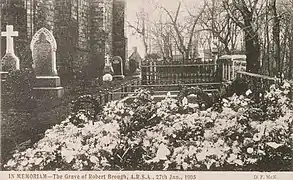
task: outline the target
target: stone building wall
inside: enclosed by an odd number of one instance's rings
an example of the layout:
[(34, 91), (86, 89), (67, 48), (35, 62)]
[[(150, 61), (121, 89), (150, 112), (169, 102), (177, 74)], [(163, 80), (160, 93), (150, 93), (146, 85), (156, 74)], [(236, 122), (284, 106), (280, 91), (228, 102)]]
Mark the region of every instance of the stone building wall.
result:
[(126, 12), (125, 14), (126, 6), (126, 1), (124, 0), (114, 0), (113, 5), (113, 44), (112, 42), (113, 50), (113, 55), (116, 56), (120, 56), (123, 60), (123, 66), (125, 69), (125, 63), (127, 58), (126, 55), (126, 50), (127, 40), (125, 36), (125, 18)]
[[(60, 76), (68, 77), (73, 76), (73, 72), (69, 71), (82, 71), (93, 76), (97, 76), (102, 75), (102, 71), (104, 64), (104, 56), (107, 51), (112, 57), (118, 46), (113, 42), (114, 38), (119, 39), (113, 35), (114, 25), (121, 27), (115, 23), (113, 13), (115, 12), (114, 7), (115, 3), (114, 0), (15, 0), (21, 7), (24, 11), (22, 15), (24, 20), (17, 20), (11, 10), (7, 9), (8, 14), (6, 19), (2, 17), (1, 22), (6, 22), (13, 25), (17, 24), (17, 29), (22, 37), (17, 39), (26, 39), (26, 43), (22, 40), (28, 51), (26, 53), (28, 57), (32, 55), (29, 49), (29, 42), (36, 31), (42, 27), (45, 27), (53, 31), (53, 34), (57, 42), (57, 66)], [(21, 62), (24, 54), (20, 56)], [(5, 44), (2, 39), (1, 44)], [(13, 20), (8, 21), (9, 17)], [(20, 25), (22, 21), (24, 25)], [(19, 49), (24, 49), (23, 47)]]
[(113, 41), (113, 0), (104, 0), (104, 15), (103, 24), (104, 30), (106, 34), (105, 45), (105, 55), (108, 54), (111, 56), (109, 57), (113, 57), (113, 49), (112, 45)]

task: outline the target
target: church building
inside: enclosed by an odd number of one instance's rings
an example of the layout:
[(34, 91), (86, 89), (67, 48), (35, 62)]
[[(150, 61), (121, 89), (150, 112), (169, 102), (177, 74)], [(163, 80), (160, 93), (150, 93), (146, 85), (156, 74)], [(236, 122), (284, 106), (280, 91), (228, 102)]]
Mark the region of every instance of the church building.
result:
[[(15, 40), (15, 53), (20, 59), (20, 67), (30, 67), (32, 62), (31, 57), (31, 53), (29, 46), (32, 37), (37, 30), (44, 27), (52, 31), (57, 43), (57, 66), (59, 75), (65, 78), (72, 77), (78, 72), (90, 78), (101, 76), (104, 65), (104, 58), (107, 53), (112, 57), (117, 56), (121, 57), (125, 66), (127, 39), (125, 36), (125, 16), (126, 0), (3, 0), (1, 3), (1, 31), (4, 31), (6, 25), (13, 25), (15, 30), (19, 32), (19, 36)], [(5, 52), (5, 38), (1, 38), (1, 58)]]

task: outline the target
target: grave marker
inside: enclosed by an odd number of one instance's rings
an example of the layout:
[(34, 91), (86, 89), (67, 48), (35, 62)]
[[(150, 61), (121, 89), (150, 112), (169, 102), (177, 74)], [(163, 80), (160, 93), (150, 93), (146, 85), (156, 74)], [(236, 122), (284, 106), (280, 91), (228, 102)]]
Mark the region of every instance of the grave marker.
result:
[(13, 25), (7, 25), (6, 28), (6, 32), (1, 32), (1, 36), (4, 37), (6, 37), (6, 54), (1, 58), (2, 70), (1, 74), (6, 73), (11, 70), (18, 70), (20, 69), (20, 65), (19, 58), (15, 55), (14, 50), (14, 46), (13, 37), (17, 37), (18, 35), (18, 31), (14, 31), (13, 29)]
[(30, 46), (32, 53), (33, 63), (33, 67), (35, 71), (36, 75), (36, 83), (34, 89), (39, 95), (44, 96), (48, 96), (55, 97), (53, 96), (61, 97), (63, 94), (63, 87), (61, 87), (60, 78), (57, 74), (56, 65), (56, 54), (57, 46), (56, 41), (53, 35), (47, 28), (42, 28), (36, 32), (32, 39)]
[(110, 61), (110, 57), (108, 53), (105, 57), (105, 63), (104, 70), (104, 74), (113, 74), (114, 71), (112, 65)]
[(114, 74), (113, 78), (124, 78), (123, 66), (123, 62), (121, 57), (119, 56), (114, 56), (112, 59), (112, 64), (114, 72)]

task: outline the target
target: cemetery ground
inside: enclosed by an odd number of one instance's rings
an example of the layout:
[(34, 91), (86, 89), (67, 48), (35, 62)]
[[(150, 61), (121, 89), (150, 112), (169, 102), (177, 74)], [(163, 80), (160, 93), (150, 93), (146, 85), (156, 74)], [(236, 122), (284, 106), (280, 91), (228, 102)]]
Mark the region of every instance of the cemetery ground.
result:
[[(94, 98), (96, 87), (88, 85), (63, 98), (64, 106), (60, 106), (56, 109), (37, 116), (42, 118), (21, 126), (27, 126), (27, 131), (37, 122), (43, 125), (37, 125), (33, 135), (40, 133), (39, 138), (34, 139), (35, 145), (31, 144), (14, 152), (12, 156), (7, 154), (7, 160), (4, 166), (5, 170), (195, 170), (204, 171), (208, 170), (217, 171), (222, 170), (237, 171), (292, 171), (292, 129), (293, 109), (291, 95), (291, 85), (287, 82), (280, 83), (276, 82), (267, 87), (255, 88), (258, 83), (251, 85), (246, 79), (239, 79), (233, 82), (218, 98), (207, 98), (199, 88), (187, 88), (187, 93), (181, 93), (178, 98), (174, 98), (168, 93), (162, 101), (156, 102), (152, 97), (152, 92), (146, 89), (136, 89), (135, 97), (124, 100), (111, 101), (102, 107), (98, 99)], [(74, 99), (77, 91), (81, 92), (86, 89), (90, 89), (87, 94), (93, 94), (88, 96), (81, 96), (73, 102), (74, 108), (69, 109), (70, 98)], [(200, 95), (198, 103), (191, 103), (186, 96), (194, 93)], [(19, 139), (23, 138), (19, 134), (21, 127), (12, 131)], [(56, 124), (48, 128), (49, 124), (41, 123), (52, 119), (51, 125)], [(13, 119), (18, 122), (27, 117), (23, 116)], [(118, 82), (113, 82), (107, 86), (112, 86)], [(28, 132), (23, 132), (23, 136), (27, 136)], [(7, 127), (16, 123), (10, 123)]]
[[(10, 90), (15, 88), (17, 89), (9, 93), (10, 92), (4, 92), (4, 87), (2, 90), (1, 109), (2, 147), (1, 146), (2, 156), (1, 163), (2, 165), (10, 159), (15, 150), (23, 150), (31, 146), (43, 137), (46, 130), (66, 119), (69, 114), (72, 107), (72, 101), (82, 95), (90, 94), (94, 95), (106, 93), (118, 87), (122, 83), (129, 81), (129, 76), (122, 81), (120, 80), (115, 80), (106, 84), (104, 84), (98, 80), (87, 81), (81, 79), (77, 79), (64, 87), (64, 95), (61, 99), (57, 98), (44, 97), (40, 99), (28, 99), (27, 97), (31, 98), (33, 94), (30, 84), (33, 83), (28, 79), (19, 77), (27, 77), (27, 73), (23, 72), (21, 73), (13, 73), (15, 74), (8, 77), (6, 84), (10, 84)], [(16, 87), (12, 84), (18, 84)], [(20, 89), (27, 89), (23, 91)], [(15, 80), (16, 76), (18, 80)]]

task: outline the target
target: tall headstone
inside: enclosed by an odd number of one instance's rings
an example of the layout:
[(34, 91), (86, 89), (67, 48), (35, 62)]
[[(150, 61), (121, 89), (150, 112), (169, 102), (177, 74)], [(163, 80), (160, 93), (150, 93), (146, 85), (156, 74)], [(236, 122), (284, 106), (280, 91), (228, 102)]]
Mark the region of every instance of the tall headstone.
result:
[(0, 70), (1, 78), (1, 79), (5, 79), (5, 77), (8, 73), (8, 71), (17, 70), (21, 69), (20, 68), (20, 63), (19, 58), (15, 55), (14, 50), (14, 46), (13, 37), (17, 37), (18, 36), (18, 32), (13, 30), (13, 25), (7, 25), (6, 28), (6, 32), (1, 32), (1, 36), (4, 37), (6, 37), (6, 51), (5, 55), (1, 58), (1, 65), (2, 69)]
[(37, 93), (37, 94), (41, 96), (60, 97), (63, 95), (64, 90), (61, 86), (60, 78), (57, 74), (56, 63), (56, 54), (57, 46), (56, 41), (53, 35), (47, 28), (42, 28), (36, 32), (33, 37), (30, 46), (32, 53), (33, 62), (33, 66), (36, 76), (36, 83), (34, 89)]
[(112, 64), (114, 72), (113, 78), (124, 78), (125, 76), (124, 77), (123, 66), (123, 62), (121, 57), (119, 56), (114, 56), (112, 59)]
[(141, 73), (141, 63), (142, 59), (140, 55), (137, 50), (137, 47), (134, 47), (133, 50), (133, 52), (129, 58), (130, 74), (132, 74), (132, 76), (136, 77), (140, 77)]

